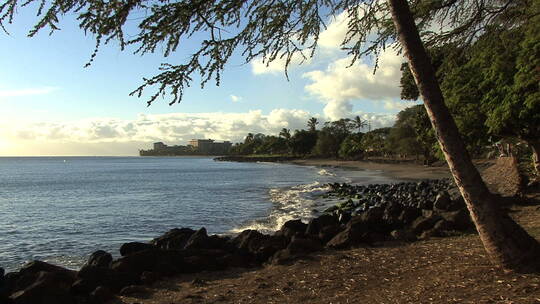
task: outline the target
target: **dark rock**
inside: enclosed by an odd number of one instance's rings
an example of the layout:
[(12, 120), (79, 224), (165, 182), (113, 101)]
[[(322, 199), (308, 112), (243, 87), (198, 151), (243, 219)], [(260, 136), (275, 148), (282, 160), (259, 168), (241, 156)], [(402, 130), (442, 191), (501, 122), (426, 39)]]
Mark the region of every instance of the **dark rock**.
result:
[(394, 240), (406, 242), (412, 242), (417, 240), (416, 235), (411, 231), (407, 229), (397, 229), (399, 230), (395, 230), (390, 233), (391, 236)]
[(102, 250), (98, 250), (91, 254), (86, 264), (84, 265), (89, 266), (91, 266), (107, 268), (111, 266), (110, 265), (112, 261), (112, 256), (111, 254), (107, 252)]
[(270, 260), (270, 263), (275, 264), (286, 264), (292, 262), (297, 259), (308, 255), (311, 253), (323, 250), (323, 247), (318, 239), (294, 236), (291, 241), (286, 248), (278, 251), (274, 254)]
[(274, 234), (277, 236), (283, 236), (289, 239), (296, 235), (303, 235), (306, 230), (307, 226), (308, 225), (302, 222), (302, 221), (298, 219), (299, 220), (290, 220), (283, 224), (283, 225), (280, 230), (279, 230)]
[(127, 242), (129, 243), (124, 243), (120, 248), (120, 253), (122, 256), (126, 256), (132, 254), (136, 252), (147, 250), (155, 249), (156, 248), (154, 245), (146, 243), (136, 242)]
[(44, 273), (48, 273), (55, 274), (54, 278), (63, 282), (73, 282), (76, 276), (76, 272), (65, 268), (40, 261), (33, 261), (23, 266), (18, 272), (7, 273), (4, 277), (4, 284), (3, 293), (7, 295), (12, 294), (16, 292), (25, 290), (37, 282), (40, 276), (48, 283), (50, 283), (52, 277), (45, 278)]
[(161, 278), (161, 275), (159, 273), (146, 271), (142, 273), (140, 277), (140, 282), (145, 285), (151, 285), (157, 281)]
[(343, 231), (341, 227), (337, 225), (332, 225), (328, 226), (325, 226), (321, 228), (319, 233), (318, 236), (322, 243), (326, 243), (334, 237), (340, 232)]
[[(74, 304), (75, 300), (72, 296), (69, 291), (72, 282), (71, 278), (67, 277), (66, 274), (58, 271), (51, 272), (39, 271), (35, 280), (32, 284), (23, 289), (12, 294), (9, 298), (14, 304), (48, 304), (52, 303), (59, 304)], [(35, 267), (33, 270), (40, 267)]]
[(398, 222), (399, 221), (405, 225), (407, 225), (413, 222), (419, 217), (422, 215), (421, 210), (413, 207), (405, 207), (401, 213), (398, 218)]
[(221, 237), (216, 235), (208, 236), (205, 228), (203, 227), (195, 233), (191, 235), (191, 236), (186, 242), (184, 249), (212, 249), (233, 250), (233, 246), (230, 246), (228, 237)]
[(66, 276), (66, 277), (70, 277), (74, 279), (76, 275), (76, 272), (65, 268), (44, 262), (36, 260), (28, 263), (23, 266), (19, 271), (20, 274), (35, 274), (39, 272), (56, 273), (60, 273)]
[(287, 239), (282, 236), (272, 236), (261, 234), (260, 232), (253, 230), (246, 230), (230, 241), (238, 248), (238, 249), (247, 253), (251, 254), (255, 256), (256, 261), (261, 263), (265, 261), (273, 255), (277, 251), (285, 248), (287, 244)]
[(412, 223), (411, 228), (414, 233), (418, 235), (425, 231), (432, 229), (437, 222), (441, 219), (441, 217), (437, 215), (433, 215), (427, 218), (421, 217), (418, 218)]
[(209, 239), (206, 229), (203, 227), (193, 234), (191, 236), (187, 241), (185, 247), (184, 245), (184, 249), (190, 249), (194, 248), (199, 249), (206, 248), (210, 248)]
[(474, 225), (470, 217), (468, 210), (464, 209), (459, 209), (461, 210), (439, 213), (448, 223), (448, 225), (452, 227), (452, 229), (459, 231), (466, 231), (474, 229)]
[(85, 266), (77, 273), (77, 279), (70, 288), (72, 293), (77, 295), (84, 294), (89, 294), (99, 286), (107, 287), (109, 289), (113, 291), (118, 291), (125, 286), (136, 284), (140, 282), (139, 278), (135, 273), (116, 271), (111, 269), (92, 266)]
[(324, 214), (320, 216), (309, 221), (309, 222), (306, 228), (305, 234), (308, 235), (319, 235), (323, 228), (330, 226), (336, 226), (339, 224), (337, 218), (333, 216), (326, 214)]
[(287, 247), (292, 254), (305, 254), (319, 251), (323, 250), (323, 246), (318, 239), (300, 237), (294, 236), (291, 240)]
[(179, 249), (177, 250), (183, 249), (189, 239), (196, 231), (192, 229), (188, 228), (176, 228), (169, 231), (163, 235), (151, 241), (151, 243), (156, 246), (162, 249)]
[(382, 220), (387, 224), (391, 226), (400, 226), (403, 224), (399, 221), (399, 217), (403, 211), (403, 207), (399, 204), (394, 202), (393, 203), (389, 203), (384, 209), (382, 217)]
[(443, 218), (444, 219), (439, 220), (434, 226), (432, 230), (434, 235), (440, 237), (448, 235), (448, 233), (449, 231), (454, 230), (454, 225)]
[(339, 233), (329, 241), (325, 246), (336, 249), (341, 249), (350, 247), (362, 243), (366, 243), (366, 233), (364, 229), (360, 228), (360, 226), (356, 226), (348, 225), (345, 230)]
[(90, 293), (90, 295), (95, 304), (96, 303), (104, 303), (113, 298), (114, 297), (114, 293), (107, 287), (103, 286), (98, 286)]
[(147, 250), (136, 252), (127, 256), (125, 256), (113, 262), (111, 266), (112, 269), (121, 272), (134, 273), (138, 276), (145, 271), (167, 272), (165, 274), (169, 275), (191, 271), (185, 267), (184, 258), (187, 253), (177, 250), (168, 250), (154, 249), (152, 250)]
[(450, 210), (452, 205), (452, 201), (449, 194), (445, 191), (438, 194), (435, 200), (434, 204), (433, 209), (438, 212), (444, 211), (448, 211)]

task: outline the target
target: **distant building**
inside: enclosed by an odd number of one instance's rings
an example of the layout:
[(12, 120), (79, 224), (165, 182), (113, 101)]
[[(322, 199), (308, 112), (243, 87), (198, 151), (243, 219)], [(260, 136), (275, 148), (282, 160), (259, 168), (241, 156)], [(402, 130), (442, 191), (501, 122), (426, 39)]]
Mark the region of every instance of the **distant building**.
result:
[(153, 149), (147, 150), (140, 150), (139, 153), (142, 156), (164, 156), (187, 155), (221, 155), (228, 154), (232, 145), (231, 141), (217, 142), (211, 139), (191, 139), (187, 146), (179, 145), (169, 146), (161, 142), (155, 142), (153, 145)]
[(154, 150), (163, 150), (167, 148), (168, 146), (166, 145), (162, 142), (157, 142), (153, 144)]
[(217, 142), (211, 139), (193, 139), (189, 141), (189, 145), (195, 148), (198, 152), (206, 154), (224, 154), (228, 153), (233, 144), (229, 141)]

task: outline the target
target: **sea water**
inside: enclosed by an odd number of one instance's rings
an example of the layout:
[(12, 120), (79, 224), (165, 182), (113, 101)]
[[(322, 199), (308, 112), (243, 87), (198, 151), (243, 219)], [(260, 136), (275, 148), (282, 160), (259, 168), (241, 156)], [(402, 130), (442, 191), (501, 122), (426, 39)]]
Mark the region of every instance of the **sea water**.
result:
[(117, 256), (121, 243), (132, 241), (148, 241), (175, 227), (206, 228), (209, 233), (232, 234), (248, 229), (256, 229), (267, 233), (277, 230), (286, 220), (299, 219), (306, 221), (315, 216), (329, 204), (320, 197), (328, 190), (326, 184), (333, 182), (378, 183), (391, 181), (379, 172), (353, 171), (286, 164), (218, 162), (206, 157), (4, 157), (0, 161), (0, 266), (8, 270), (15, 270), (27, 261), (38, 259), (75, 269), (81, 266), (89, 254), (99, 249), (106, 250)]

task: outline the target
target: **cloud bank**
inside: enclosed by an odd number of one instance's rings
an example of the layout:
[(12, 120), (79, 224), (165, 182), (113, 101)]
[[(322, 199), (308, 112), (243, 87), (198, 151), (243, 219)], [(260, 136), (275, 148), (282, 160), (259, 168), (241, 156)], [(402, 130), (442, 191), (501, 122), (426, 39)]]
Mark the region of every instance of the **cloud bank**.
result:
[[(153, 142), (162, 141), (170, 145), (180, 144), (185, 145), (191, 138), (209, 138), (217, 140), (230, 140), (234, 142), (241, 142), (248, 133), (278, 134), (283, 127), (293, 130), (306, 128), (307, 120), (313, 116), (318, 116), (303, 110), (287, 109), (276, 109), (265, 115), (259, 109), (243, 113), (204, 113), (190, 114), (180, 113), (149, 115), (141, 114), (132, 119), (96, 118), (70, 122), (37, 122), (29, 124), (0, 124), (3, 131), (0, 135), (0, 155), (138, 155), (138, 149), (150, 149)], [(394, 115), (365, 113), (361, 115), (364, 119), (370, 119), (372, 123), (372, 128), (393, 125)]]

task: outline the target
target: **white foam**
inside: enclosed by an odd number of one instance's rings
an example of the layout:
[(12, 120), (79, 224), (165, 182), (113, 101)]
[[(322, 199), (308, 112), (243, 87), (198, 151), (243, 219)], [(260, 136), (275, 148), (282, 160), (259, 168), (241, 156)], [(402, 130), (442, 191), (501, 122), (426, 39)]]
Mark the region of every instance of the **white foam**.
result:
[(271, 233), (279, 230), (284, 223), (290, 220), (296, 219), (300, 219), (306, 222), (314, 216), (313, 211), (315, 208), (316, 198), (330, 190), (328, 185), (322, 184), (315, 182), (310, 184), (306, 184), (285, 188), (269, 189), (270, 202), (274, 203), (269, 215), (265, 219), (257, 220), (232, 230), (233, 233), (238, 233), (247, 229), (257, 230), (264, 233)]
[(322, 169), (318, 171), (319, 176), (320, 175), (327, 176), (337, 176), (334, 173), (330, 172), (329, 171), (325, 169)]

